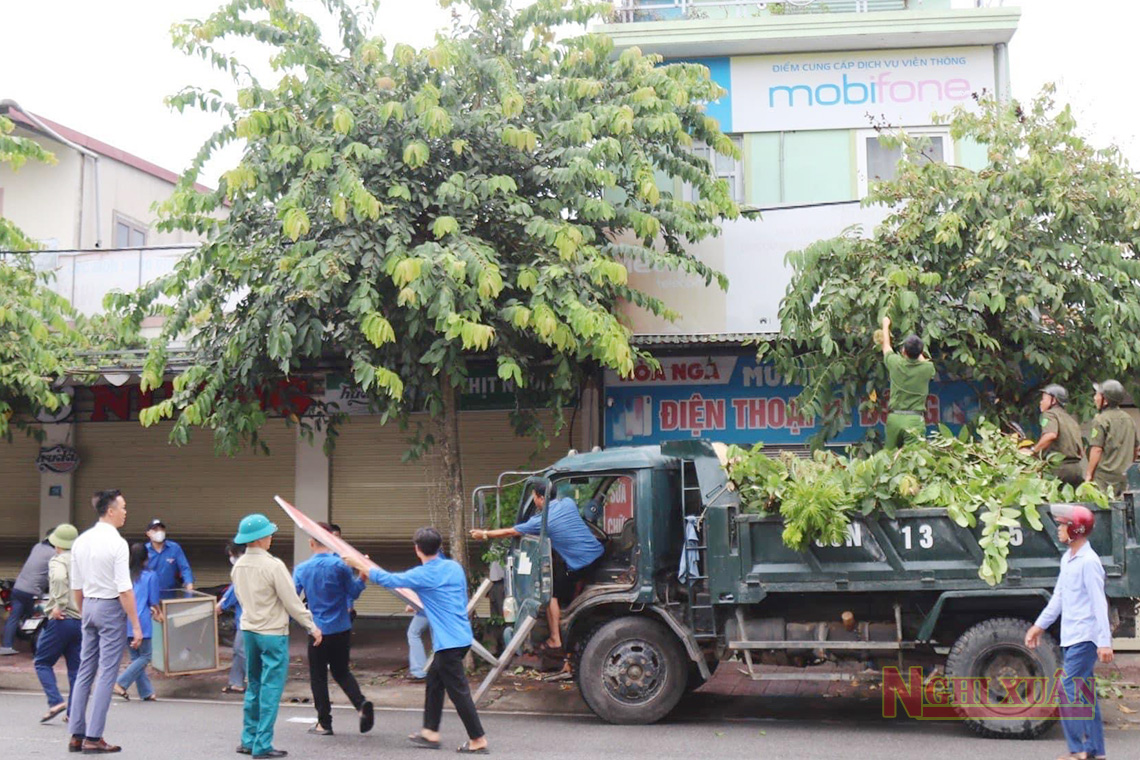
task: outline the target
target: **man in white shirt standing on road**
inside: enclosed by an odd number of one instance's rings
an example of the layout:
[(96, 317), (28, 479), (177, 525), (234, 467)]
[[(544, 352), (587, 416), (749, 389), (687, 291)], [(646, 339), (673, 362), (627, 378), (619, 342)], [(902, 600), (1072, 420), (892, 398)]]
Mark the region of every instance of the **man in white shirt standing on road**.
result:
[[(142, 636), (129, 570), (129, 548), (118, 531), (124, 525), (127, 513), (125, 500), (118, 489), (96, 492), (92, 500), (98, 519), (96, 525), (76, 538), (72, 548), (71, 585), (81, 616), (82, 636), (81, 661), (69, 716), (69, 751), (96, 754), (119, 752), (121, 747), (109, 744), (103, 738), (107, 712), (111, 702), (112, 690), (126, 644), (126, 621), (130, 622), (132, 648), (140, 647)], [(90, 719), (86, 716), (90, 696), (94, 696)]]
[(1026, 634), (1025, 645), (1031, 649), (1036, 648), (1044, 631), (1060, 617), (1063, 658), (1062, 684), (1064, 695), (1060, 708), (1062, 726), (1072, 760), (1103, 758), (1106, 751), (1100, 707), (1096, 694), (1094, 670), (1097, 662), (1111, 663), (1114, 658), (1107, 600), (1104, 588), (1105, 572), (1099, 557), (1088, 542), (1095, 523), (1095, 514), (1082, 505), (1056, 504), (1049, 508), (1057, 524), (1059, 541), (1069, 546), (1061, 561), (1060, 573), (1049, 603)]

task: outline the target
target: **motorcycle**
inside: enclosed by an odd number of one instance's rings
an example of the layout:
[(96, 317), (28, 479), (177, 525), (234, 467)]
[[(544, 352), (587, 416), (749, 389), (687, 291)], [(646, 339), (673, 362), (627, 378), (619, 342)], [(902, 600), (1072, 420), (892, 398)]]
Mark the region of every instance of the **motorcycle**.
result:
[[(35, 596), (35, 600), (32, 610), (27, 613), (16, 633), (17, 639), (30, 641), (31, 650), (34, 655), (39, 635), (46, 620), (44, 609), (47, 597), (43, 595)], [(3, 607), (6, 620), (12, 609), (12, 589), (15, 581), (3, 578), (0, 582), (0, 603)]]

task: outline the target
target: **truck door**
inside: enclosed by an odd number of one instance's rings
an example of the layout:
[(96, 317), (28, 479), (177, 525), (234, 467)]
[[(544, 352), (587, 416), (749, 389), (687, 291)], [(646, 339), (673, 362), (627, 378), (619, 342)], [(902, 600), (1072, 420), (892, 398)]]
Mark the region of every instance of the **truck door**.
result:
[[(518, 539), (519, 543), (516, 562), (512, 569), (514, 595), (519, 605), (517, 614), (519, 621), (531, 616), (537, 616), (539, 610), (550, 601), (553, 587), (553, 568), (551, 558), (551, 550), (547, 527), (547, 509), (542, 511), (541, 532), (536, 536), (522, 536)], [(532, 494), (528, 492), (523, 496), (523, 504), (530, 504), (533, 510)], [(527, 516), (525, 508), (520, 515), (520, 520)], [(552, 498), (552, 494), (547, 496), (548, 502)]]

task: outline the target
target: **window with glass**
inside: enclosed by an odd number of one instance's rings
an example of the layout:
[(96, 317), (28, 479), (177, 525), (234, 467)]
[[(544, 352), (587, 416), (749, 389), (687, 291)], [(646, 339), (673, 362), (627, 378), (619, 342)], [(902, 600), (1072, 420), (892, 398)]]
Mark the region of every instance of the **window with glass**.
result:
[[(729, 186), (730, 196), (734, 202), (744, 202), (744, 177), (742, 161), (732, 156), (718, 153), (710, 146), (703, 142), (695, 142), (692, 148), (693, 155), (703, 158), (711, 165), (717, 178), (725, 180)], [(690, 201), (699, 200), (699, 191), (687, 183), (684, 188), (684, 199)], [(728, 136), (740, 154), (742, 147), (742, 140), (740, 135)]]
[[(872, 182), (894, 180), (898, 175), (898, 166), (903, 157), (903, 149), (901, 145), (892, 146), (884, 145), (879, 138), (879, 133), (872, 131), (859, 133), (860, 185), (860, 196), (866, 195)], [(932, 131), (907, 130), (910, 135), (925, 137), (926, 141), (922, 154), (914, 159), (919, 163), (952, 161), (953, 144), (946, 130)]]
[(114, 220), (114, 244), (116, 248), (138, 248), (146, 245), (147, 233), (147, 226), (116, 213)]

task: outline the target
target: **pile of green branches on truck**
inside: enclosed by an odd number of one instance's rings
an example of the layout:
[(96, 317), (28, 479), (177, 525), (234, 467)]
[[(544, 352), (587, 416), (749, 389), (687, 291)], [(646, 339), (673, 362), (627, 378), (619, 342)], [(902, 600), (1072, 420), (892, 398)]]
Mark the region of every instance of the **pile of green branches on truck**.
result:
[(1025, 524), (1032, 530), (1043, 530), (1038, 508), (1045, 503), (1081, 501), (1107, 507), (1110, 497), (1090, 482), (1074, 488), (1047, 474), (1049, 464), (1019, 449), (1016, 437), (1004, 435), (993, 423), (981, 420), (973, 430), (964, 426), (957, 437), (944, 425), (925, 439), (915, 439), (896, 450), (883, 450), (861, 457), (853, 448), (846, 457), (827, 451), (815, 451), (809, 460), (786, 453), (775, 459), (764, 454), (760, 443), (750, 449), (729, 446), (727, 472), (745, 511), (783, 516), (783, 543), (801, 551), (812, 541), (840, 545), (845, 539), (852, 514), (870, 515), (880, 509), (892, 519), (900, 509), (941, 506), (958, 525), (973, 529), (981, 522), (978, 542), (985, 555), (978, 575), (992, 586), (1000, 582), (1008, 569), (1007, 558), (1014, 530)]

